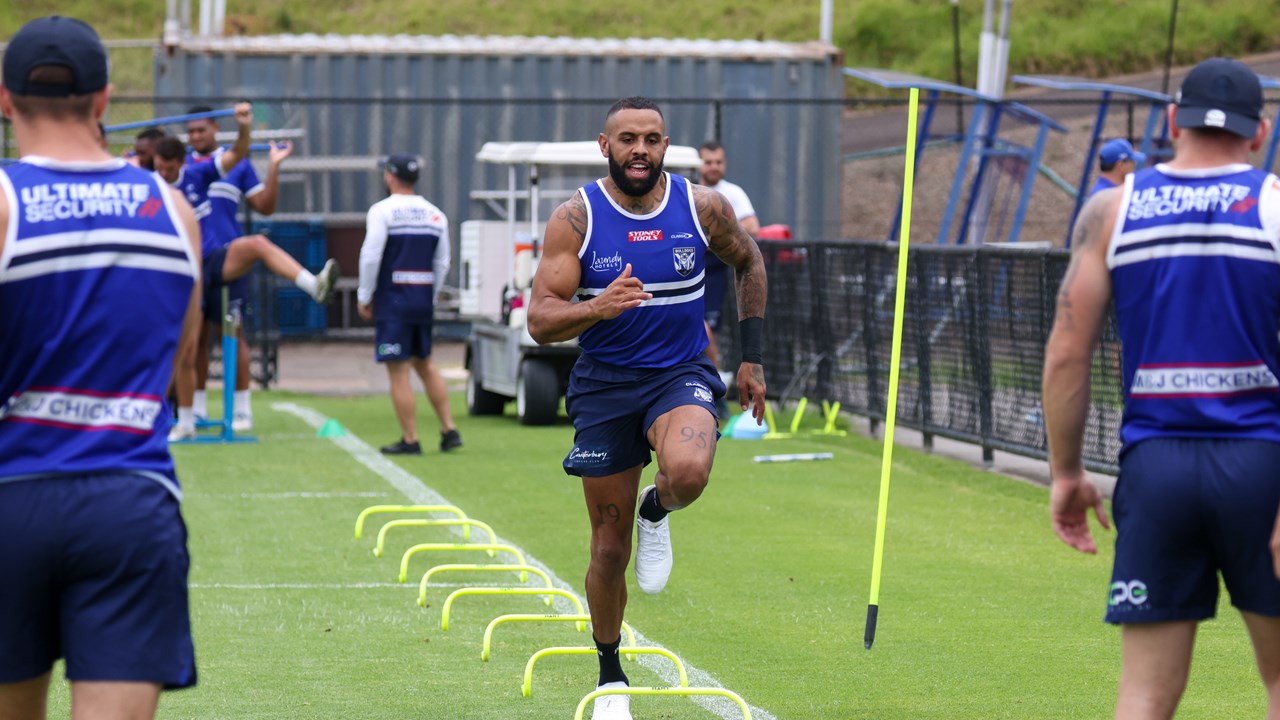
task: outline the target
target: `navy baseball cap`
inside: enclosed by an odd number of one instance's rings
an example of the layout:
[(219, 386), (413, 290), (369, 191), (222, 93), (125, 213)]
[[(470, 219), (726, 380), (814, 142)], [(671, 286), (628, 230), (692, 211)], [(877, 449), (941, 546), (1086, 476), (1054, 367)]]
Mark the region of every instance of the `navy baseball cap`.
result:
[(1146, 163), (1146, 156), (1142, 153), (1136, 151), (1128, 140), (1120, 138), (1109, 141), (1103, 145), (1099, 152), (1099, 159), (1104, 164), (1110, 166), (1122, 161), (1131, 160), (1140, 168)]
[[(10, 93), (21, 96), (60, 97), (89, 94), (103, 89), (108, 83), (109, 63), (106, 51), (97, 33), (87, 24), (77, 19), (58, 16), (49, 16), (29, 21), (11, 38), (4, 51), (3, 66), (3, 83)], [(41, 66), (59, 66), (67, 68), (72, 76), (70, 82), (53, 84), (30, 81), (30, 73)]]
[(414, 183), (418, 180), (421, 164), (417, 156), (406, 154), (392, 154), (383, 161), (382, 165), (385, 170), (404, 182)]
[(1219, 128), (1245, 138), (1253, 138), (1261, 118), (1264, 101), (1259, 77), (1248, 66), (1228, 58), (1211, 58), (1196, 65), (1185, 78), (1175, 100), (1177, 107), (1175, 122), (1179, 128)]

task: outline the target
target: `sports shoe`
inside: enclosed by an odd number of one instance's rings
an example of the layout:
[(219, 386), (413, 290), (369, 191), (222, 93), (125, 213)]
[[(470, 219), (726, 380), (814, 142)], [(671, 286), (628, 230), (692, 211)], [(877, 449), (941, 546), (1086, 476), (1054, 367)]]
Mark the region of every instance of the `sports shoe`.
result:
[[(657, 522), (652, 522), (637, 515), (637, 525), (638, 533), (635, 563), (635, 572), (638, 585), (643, 592), (650, 594), (658, 593), (665, 587), (673, 567), (673, 553), (671, 543), (668, 516)], [(642, 506), (648, 493), (656, 491), (656, 487), (652, 485), (645, 488), (640, 494), (639, 503)]]
[(340, 267), (335, 259), (329, 258), (321, 270), (317, 275), (316, 302), (323, 305), (331, 301), (337, 282), (340, 276)]
[[(606, 695), (595, 698), (592, 716), (593, 720), (633, 720), (629, 708), (631, 695)], [(598, 686), (597, 689), (625, 688), (628, 684), (618, 681)]]
[(454, 429), (441, 434), (440, 447), (441, 452), (447, 452), (462, 446), (463, 442), (457, 429)]
[(396, 442), (381, 448), (381, 453), (389, 455), (422, 455), (420, 443), (416, 441), (412, 443), (405, 442), (402, 438)]
[(176, 442), (196, 439), (197, 435), (195, 427), (176, 424), (171, 427), (167, 438), (169, 442)]

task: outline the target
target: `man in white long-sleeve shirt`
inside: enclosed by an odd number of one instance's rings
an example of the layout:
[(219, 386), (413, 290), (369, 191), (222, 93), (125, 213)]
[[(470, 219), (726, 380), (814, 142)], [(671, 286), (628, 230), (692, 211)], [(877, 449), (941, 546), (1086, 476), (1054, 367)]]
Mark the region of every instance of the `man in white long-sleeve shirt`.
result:
[(399, 154), (389, 156), (383, 166), (383, 176), (390, 195), (369, 208), (359, 264), (358, 311), (362, 319), (375, 321), (376, 360), (386, 364), (390, 381), (392, 403), (402, 431), (402, 439), (380, 449), (385, 454), (422, 454), (416, 426), (416, 404), (409, 373), (411, 367), (420, 377), (440, 423), (440, 451), (449, 451), (463, 444), (452, 418), (445, 383), (431, 356), (433, 309), (439, 286), (450, 269), (450, 244), (447, 217), (435, 206), (414, 191), (421, 164), (415, 156)]

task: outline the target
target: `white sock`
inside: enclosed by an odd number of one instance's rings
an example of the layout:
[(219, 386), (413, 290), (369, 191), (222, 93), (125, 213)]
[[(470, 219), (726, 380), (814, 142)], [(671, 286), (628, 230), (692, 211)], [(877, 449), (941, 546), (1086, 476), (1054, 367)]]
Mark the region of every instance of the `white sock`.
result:
[(195, 414), (193, 409), (188, 407), (178, 407), (178, 426), (185, 428), (194, 428), (195, 424)]
[(207, 403), (207, 390), (196, 390), (194, 395), (193, 408), (195, 415), (208, 418)]
[(304, 268), (300, 270), (294, 281), (296, 286), (314, 298), (317, 298), (318, 288), (318, 282), (316, 276)]
[(251, 399), (251, 390), (246, 389), (242, 391), (236, 391), (234, 394), (234, 415), (248, 418), (252, 418)]

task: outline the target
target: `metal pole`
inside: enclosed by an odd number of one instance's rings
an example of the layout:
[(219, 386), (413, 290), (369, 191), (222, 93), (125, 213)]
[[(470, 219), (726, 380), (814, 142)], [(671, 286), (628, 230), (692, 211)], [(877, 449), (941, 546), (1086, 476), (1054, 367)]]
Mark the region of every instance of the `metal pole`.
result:
[(821, 0), (820, 19), (820, 40), (829, 45), (833, 45), (833, 0)]
[(1172, 0), (1171, 7), (1168, 36), (1162, 87), (1162, 92), (1167, 95), (1169, 91), (1171, 68), (1176, 29), (1176, 19), (1178, 8), (1178, 0)]
[[(961, 59), (959, 12), (959, 0), (951, 0), (951, 13), (953, 36), (953, 60), (954, 80), (956, 85), (963, 86)], [(963, 115), (963, 106), (961, 98), (957, 96), (956, 101), (956, 126), (955, 130), (957, 134), (962, 133), (964, 128)]]

